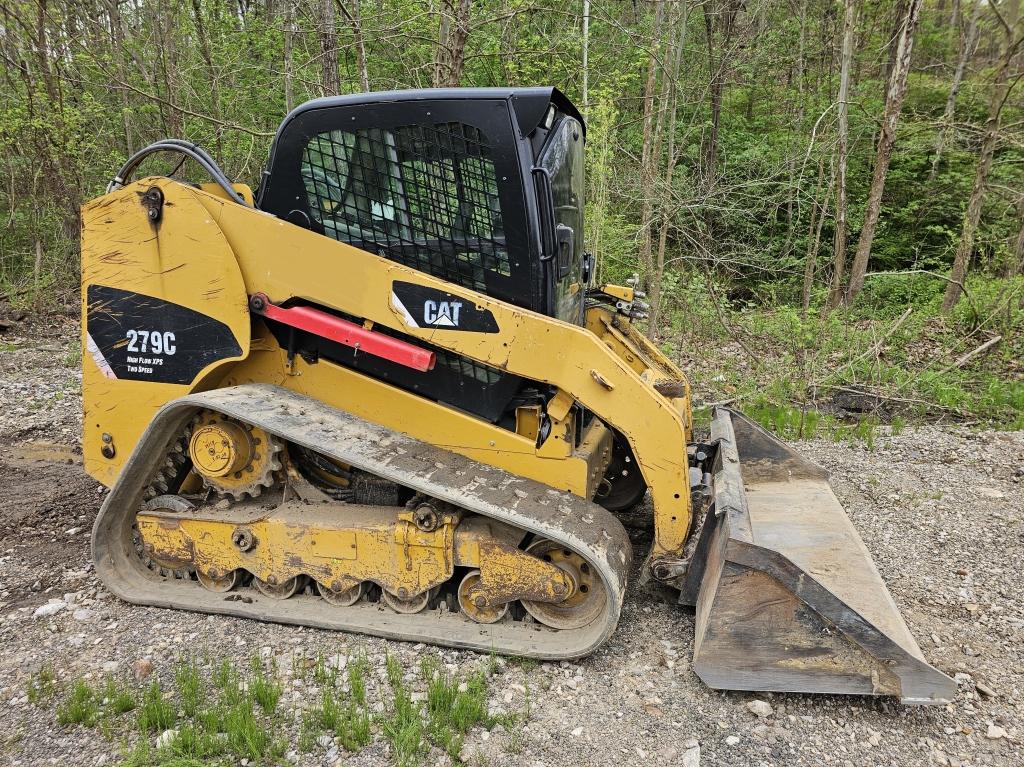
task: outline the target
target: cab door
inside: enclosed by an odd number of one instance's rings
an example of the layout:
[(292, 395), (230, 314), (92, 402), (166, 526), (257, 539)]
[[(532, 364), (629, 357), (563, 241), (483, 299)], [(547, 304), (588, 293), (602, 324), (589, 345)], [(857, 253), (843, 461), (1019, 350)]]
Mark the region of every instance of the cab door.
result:
[(584, 179), (584, 132), (580, 122), (567, 115), (562, 115), (541, 152), (538, 165), (546, 175), (552, 213), (545, 256), (554, 287), (554, 308), (556, 317), (575, 324), (583, 324), (584, 300), (588, 277), (585, 273), (583, 239)]

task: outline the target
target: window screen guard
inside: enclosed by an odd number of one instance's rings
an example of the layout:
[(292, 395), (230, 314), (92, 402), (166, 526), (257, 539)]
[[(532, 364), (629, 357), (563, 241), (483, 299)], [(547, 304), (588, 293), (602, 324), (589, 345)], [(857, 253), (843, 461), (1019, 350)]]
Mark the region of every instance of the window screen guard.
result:
[(458, 122), (398, 126), (394, 128), (364, 128), (351, 131), (333, 130), (312, 136), (302, 154), (301, 173), (311, 217), (323, 226), (326, 235), (454, 283), (486, 292), (488, 273), (508, 277), (511, 273), (492, 149), (480, 129)]

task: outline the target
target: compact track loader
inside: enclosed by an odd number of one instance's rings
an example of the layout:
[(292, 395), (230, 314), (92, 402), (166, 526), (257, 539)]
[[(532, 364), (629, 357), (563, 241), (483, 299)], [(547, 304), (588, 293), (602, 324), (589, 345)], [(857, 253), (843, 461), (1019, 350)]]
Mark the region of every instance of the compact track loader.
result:
[[(95, 568), (108, 589), (129, 602), (373, 634), (382, 637), (550, 659), (582, 657), (598, 648), (616, 628), (634, 549), (617, 515), (650, 497), (654, 540), (639, 571), (696, 608), (695, 672), (713, 688), (894, 695), (910, 704), (950, 700), (954, 683), (926, 662), (823, 473), (736, 411), (715, 409), (708, 442), (694, 441), (688, 379), (633, 326), (645, 308), (635, 288), (594, 284), (594, 259), (583, 249), (584, 121), (570, 102), (554, 88), (408, 91), (327, 98), (304, 104), (284, 119), (257, 192), (228, 180), (206, 152), (182, 140), (161, 141), (132, 156), (103, 195), (82, 208), (82, 309), (85, 466), (109, 491), (92, 533)], [(162, 177), (132, 179), (142, 160), (156, 152), (182, 153), (205, 169), (211, 183), (195, 186)]]

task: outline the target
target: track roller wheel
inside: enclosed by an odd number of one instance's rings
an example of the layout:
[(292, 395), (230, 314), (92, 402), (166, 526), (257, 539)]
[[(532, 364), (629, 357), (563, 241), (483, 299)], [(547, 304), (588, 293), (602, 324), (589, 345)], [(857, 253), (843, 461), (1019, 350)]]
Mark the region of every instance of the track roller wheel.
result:
[(458, 603), (463, 613), (476, 623), (489, 624), (496, 623), (508, 614), (509, 608), (509, 603), (490, 606), (483, 604), (483, 596), (477, 595), (476, 600), (471, 596), (471, 592), (480, 580), (481, 575), (479, 570), (472, 570), (465, 575), (458, 588)]
[(522, 605), (536, 620), (550, 627), (565, 630), (585, 627), (600, 617), (607, 607), (607, 596), (605, 587), (590, 565), (578, 554), (553, 541), (542, 539), (534, 542), (525, 551), (560, 568), (569, 574), (577, 585), (574, 593), (563, 601), (557, 603), (522, 600)]
[(284, 581), (273, 584), (253, 576), (253, 582), (257, 589), (266, 596), (275, 599), (283, 600), (291, 597), (299, 591), (304, 579), (300, 575)]
[(382, 590), (383, 601), (393, 610), (398, 613), (405, 614), (411, 614), (418, 613), (426, 608), (430, 600), (436, 592), (436, 589), (428, 589), (420, 594), (407, 598), (400, 597), (391, 593), (386, 590)]
[(336, 591), (325, 584), (318, 582), (316, 584), (317, 590), (321, 597), (327, 602), (332, 605), (346, 607), (356, 604), (366, 593), (367, 585), (365, 581), (357, 584), (349, 588)]
[(242, 571), (238, 570), (234, 570), (222, 575), (215, 576), (196, 569), (196, 576), (200, 584), (206, 589), (212, 592), (219, 593), (229, 592), (237, 586), (241, 580)]

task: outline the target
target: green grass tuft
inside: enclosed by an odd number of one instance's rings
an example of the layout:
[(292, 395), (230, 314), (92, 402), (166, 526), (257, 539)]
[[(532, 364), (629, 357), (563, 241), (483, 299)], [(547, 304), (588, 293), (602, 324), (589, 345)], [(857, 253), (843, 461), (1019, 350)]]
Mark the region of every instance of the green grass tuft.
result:
[(141, 704), (138, 710), (138, 720), (139, 728), (145, 732), (162, 732), (173, 727), (177, 719), (177, 711), (173, 703), (165, 698), (158, 681), (154, 680), (144, 691)]
[(183, 714), (191, 718), (198, 713), (202, 697), (203, 689), (199, 668), (194, 662), (182, 660), (178, 665), (175, 671), (175, 683), (181, 704)]
[(486, 670), (473, 671), (463, 684), (451, 675), (439, 670), (434, 660), (424, 659), (421, 665), (421, 674), (427, 682), (427, 731), (431, 740), (450, 755), (453, 760), (458, 761), (465, 735), (476, 725), (492, 726), (496, 722), (488, 716), (487, 696), (488, 692)]
[(52, 668), (48, 665), (44, 665), (41, 669), (30, 676), (27, 691), (28, 701), (34, 705), (40, 705), (52, 698), (55, 693), (55, 677)]
[(127, 713), (135, 709), (137, 704), (134, 696), (128, 687), (117, 683), (112, 678), (108, 678), (103, 693), (103, 702), (106, 708), (114, 714), (118, 715)]
[(252, 700), (248, 699), (242, 699), (233, 704), (228, 710), (224, 720), (224, 726), (227, 736), (228, 747), (233, 754), (251, 759), (257, 759), (263, 757), (268, 751), (271, 745), (271, 737), (266, 728), (257, 719), (254, 713)]
[(424, 739), (425, 727), (420, 708), (412, 699), (402, 680), (402, 670), (396, 659), (389, 655), (386, 662), (388, 679), (392, 689), (393, 699), (391, 710), (387, 713), (382, 722), (382, 733), (392, 746), (397, 767), (411, 767), (417, 764), (426, 750), (426, 744)]
[(249, 691), (254, 701), (258, 704), (265, 714), (269, 715), (274, 712), (282, 695), (283, 689), (277, 678), (276, 667), (272, 665), (269, 676), (258, 658), (254, 658), (252, 664), (252, 674), (249, 684)]
[(57, 722), (63, 725), (76, 724), (92, 727), (97, 723), (100, 713), (100, 706), (95, 693), (85, 680), (78, 679), (74, 684), (66, 700), (57, 707)]

